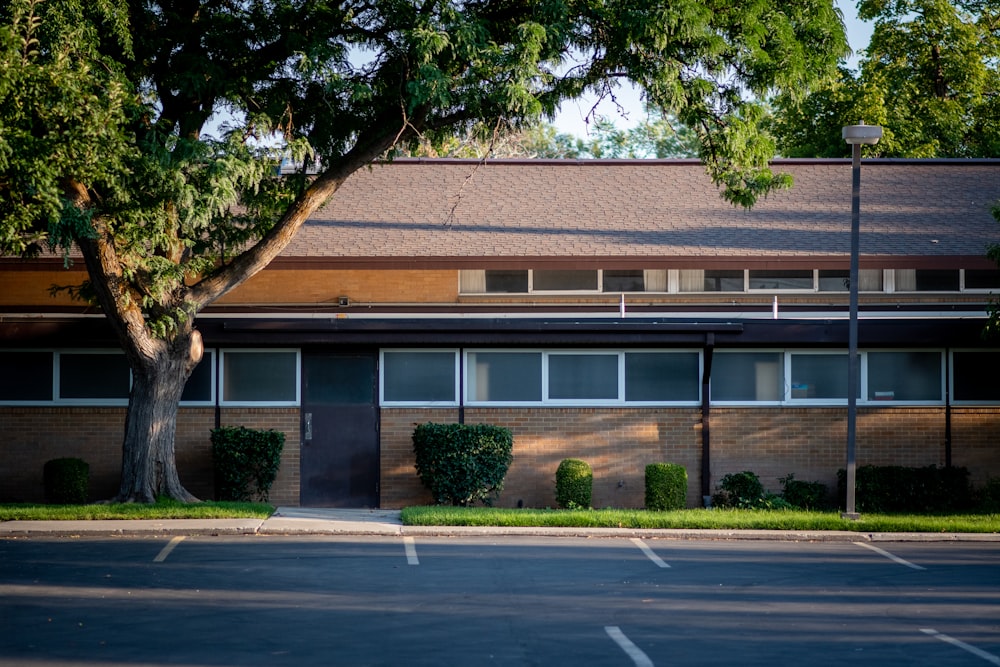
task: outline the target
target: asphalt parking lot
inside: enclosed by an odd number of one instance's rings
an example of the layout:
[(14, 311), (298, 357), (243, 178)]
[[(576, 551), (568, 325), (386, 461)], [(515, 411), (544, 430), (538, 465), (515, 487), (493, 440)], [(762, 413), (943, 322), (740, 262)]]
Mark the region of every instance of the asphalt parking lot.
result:
[(619, 538), (334, 536), (131, 537), (0, 539), (0, 665), (44, 666), (219, 665), (452, 665), (629, 666), (724, 665), (876, 665), (885, 666), (1000, 665), (1000, 543), (740, 542)]

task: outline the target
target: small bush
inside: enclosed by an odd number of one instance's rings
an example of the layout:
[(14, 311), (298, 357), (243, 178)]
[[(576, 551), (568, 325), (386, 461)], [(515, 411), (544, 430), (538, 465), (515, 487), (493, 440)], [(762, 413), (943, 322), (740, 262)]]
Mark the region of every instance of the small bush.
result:
[(559, 465), (556, 474), (556, 502), (559, 507), (566, 509), (587, 509), (591, 507), (593, 474), (590, 465), (579, 459), (565, 459)]
[(820, 482), (807, 482), (794, 479), (794, 474), (790, 474), (786, 477), (779, 479), (783, 489), (781, 496), (787, 503), (793, 507), (809, 510), (824, 509), (828, 504), (828, 488)]
[[(856, 468), (856, 507), (859, 512), (938, 512), (970, 509), (972, 503), (972, 493), (969, 482), (969, 472), (966, 468), (952, 467), (939, 468), (933, 465), (924, 467), (878, 466), (867, 465)], [(846, 471), (842, 468), (838, 473), (838, 493), (842, 506), (846, 499)]]
[(752, 509), (765, 507), (767, 498), (764, 488), (756, 474), (750, 471), (727, 474), (721, 479), (717, 492), (712, 498), (714, 506), (725, 508)]
[(88, 501), (89, 491), (89, 464), (78, 458), (58, 458), (46, 462), (43, 467), (43, 475), (44, 491), (47, 502), (54, 504), (84, 504)]
[(489, 506), (502, 490), (505, 476), (513, 458), (513, 436), (510, 430), (499, 426), (425, 423), (417, 426), (412, 436), (417, 472), (424, 486), (430, 490), (436, 503), (467, 506), (479, 501)]
[(663, 511), (683, 509), (686, 507), (687, 488), (687, 473), (685, 468), (677, 464), (665, 463), (656, 463), (645, 466), (645, 505), (647, 510)]
[(211, 431), (212, 453), (216, 479), (216, 495), (218, 500), (243, 502), (255, 500), (255, 496), (264, 502), (268, 500), (269, 492), (279, 470), (285, 435), (280, 431), (251, 429), (242, 426), (216, 428)]
[(982, 487), (978, 488), (974, 491), (974, 507), (983, 513), (1000, 514), (1000, 478), (990, 478)]

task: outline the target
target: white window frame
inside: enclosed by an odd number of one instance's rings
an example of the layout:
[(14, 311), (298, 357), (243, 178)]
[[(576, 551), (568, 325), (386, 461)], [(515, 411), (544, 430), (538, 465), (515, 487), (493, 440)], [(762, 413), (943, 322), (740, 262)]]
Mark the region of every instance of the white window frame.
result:
[[(875, 406), (887, 405), (900, 406), (939, 406), (944, 405), (948, 379), (944, 371), (945, 354), (943, 349), (937, 348), (885, 348), (887, 349), (867, 350), (861, 352), (861, 395), (858, 399), (858, 405)], [(893, 353), (895, 352), (918, 353), (939, 353), (940, 382), (939, 393), (940, 398), (936, 400), (888, 400), (868, 399), (869, 370), (868, 357), (869, 353)]]
[(204, 350), (202, 359), (199, 363), (199, 367), (203, 364), (208, 364), (210, 368), (210, 398), (205, 401), (195, 401), (181, 400), (178, 406), (185, 407), (211, 407), (216, 405), (218, 394), (218, 382), (219, 378), (217, 370), (221, 371), (221, 365), (217, 369), (216, 362), (216, 355), (219, 354), (219, 350), (213, 348)]
[(951, 404), (957, 406), (991, 406), (1000, 405), (1000, 399), (988, 400), (979, 400), (955, 399), (954, 368), (955, 370), (954, 357), (955, 353), (995, 353), (1000, 352), (995, 348), (958, 348), (958, 349), (948, 349), (948, 372), (946, 380), (948, 384), (950, 400)]
[[(216, 381), (219, 385), (219, 399), (218, 404), (222, 407), (297, 407), (301, 405), (301, 374), (302, 370), (301, 357), (301, 350), (297, 348), (220, 348), (219, 352), (220, 356)], [(229, 353), (295, 353), (295, 399), (288, 401), (247, 401), (227, 400), (225, 396), (223, 379), (226, 371), (226, 356)]]
[(51, 364), (51, 392), (48, 399), (12, 400), (0, 400), (0, 405), (5, 406), (51, 406), (56, 402), (58, 386), (56, 385), (58, 377), (58, 360), (56, 354), (56, 350), (50, 349), (29, 349), (20, 348), (16, 349), (4, 349), (2, 353), (45, 353), (50, 356)]
[[(788, 396), (790, 392), (790, 384), (787, 377), (788, 370), (787, 351), (783, 349), (765, 348), (733, 348), (724, 350), (716, 349), (713, 353), (713, 373), (710, 379), (709, 395), (712, 406), (757, 407), (772, 407), (786, 405)], [(714, 361), (721, 355), (732, 354), (744, 354), (752, 354), (774, 354), (778, 355), (782, 373), (782, 382), (779, 392), (781, 398), (769, 401), (751, 401), (747, 400), (737, 401), (723, 401), (711, 399), (711, 383), (715, 381)], [(704, 370), (702, 368), (702, 377)]]
[[(53, 404), (65, 406), (85, 406), (110, 407), (127, 406), (129, 402), (129, 397), (121, 398), (61, 398), (61, 355), (113, 355), (124, 357), (125, 353), (121, 350), (105, 348), (101, 349), (92, 349), (62, 349), (53, 351)], [(133, 380), (131, 368), (129, 368), (129, 384), (130, 392)]]
[(1000, 286), (984, 288), (966, 288), (966, 269), (960, 269), (960, 291), (964, 293), (977, 294), (990, 294), (995, 291), (1000, 292)]
[[(700, 394), (693, 401), (626, 401), (625, 372), (625, 353), (697, 354), (698, 362), (698, 373), (697, 382), (700, 386), (704, 371), (704, 356), (700, 348), (615, 348), (611, 349), (533, 348), (471, 348), (463, 351), (464, 387), (463, 404), (469, 407), (658, 407), (695, 407), (701, 405)], [(541, 401), (480, 401), (472, 400), (473, 389), (469, 380), (469, 355), (480, 353), (505, 353), (503, 352), (530, 353), (541, 354)], [(609, 398), (595, 399), (559, 399), (549, 398), (549, 361), (554, 356), (568, 356), (566, 355), (617, 356), (617, 396), (613, 399)]]
[[(544, 406), (547, 393), (547, 369), (546, 350), (539, 348), (475, 348), (463, 350), (462, 368), (464, 372), (463, 393), (463, 405), (474, 407), (537, 407)], [(539, 379), (541, 387), (541, 399), (537, 401), (526, 400), (518, 401), (482, 401), (473, 399), (472, 394), (474, 390), (469, 371), (471, 367), (470, 356), (478, 353), (510, 353), (539, 354), (541, 358), (541, 375)]]
[[(458, 407), (460, 403), (460, 375), (464, 359), (460, 359), (458, 348), (384, 348), (379, 351), (379, 405), (383, 407), (423, 407), (427, 408), (446, 407)], [(448, 401), (390, 401), (385, 399), (385, 353), (433, 353), (437, 354), (450, 353), (454, 354), (454, 369), (453, 388), (455, 399)]]

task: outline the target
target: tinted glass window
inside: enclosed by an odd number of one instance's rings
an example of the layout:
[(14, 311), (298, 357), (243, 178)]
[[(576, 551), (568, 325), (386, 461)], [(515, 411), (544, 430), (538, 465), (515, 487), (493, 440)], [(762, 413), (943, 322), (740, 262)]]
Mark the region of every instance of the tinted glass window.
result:
[(528, 270), (487, 270), (485, 273), (485, 287), (487, 292), (500, 293), (528, 293)]
[(776, 352), (763, 352), (731, 353), (714, 353), (712, 362), (711, 381), (711, 401), (779, 401), (783, 399), (783, 354)]
[(542, 400), (542, 354), (537, 352), (477, 352), (468, 354), (468, 380), (470, 401), (515, 402), (538, 402)]
[(595, 270), (534, 270), (533, 275), (533, 289), (537, 291), (596, 291), (598, 287), (597, 277), (599, 273)]
[(549, 398), (571, 400), (618, 399), (618, 356), (598, 354), (549, 354)]
[(749, 270), (749, 288), (753, 290), (811, 290), (813, 286), (813, 274), (811, 270)]
[(125, 355), (121, 353), (99, 353), (95, 354), (77, 353), (60, 353), (59, 358), (59, 373), (60, 377), (59, 394), (61, 399), (127, 399), (130, 391), (130, 371)]
[(399, 351), (397, 352), (385, 352), (383, 356), (383, 395), (385, 401), (396, 402), (456, 402), (456, 354), (450, 351), (440, 352), (425, 352)]
[(986, 351), (982, 352), (954, 352), (953, 357), (953, 364), (952, 368), (954, 392), (954, 399), (958, 401), (1000, 401), (1000, 384), (997, 380), (997, 369), (1000, 369), (1000, 351)]
[(640, 270), (605, 270), (603, 273), (603, 291), (608, 292), (640, 292), (645, 290), (644, 277), (644, 271)]
[(17, 352), (0, 352), (0, 401), (51, 401), (53, 397), (53, 354), (49, 352), (36, 352), (19, 351)]
[(938, 401), (942, 399), (941, 391), (942, 369), (941, 356), (940, 352), (869, 352), (867, 356), (868, 400), (927, 401)]
[(298, 356), (296, 352), (288, 351), (226, 351), (223, 357), (223, 400), (229, 402), (265, 402), (284, 403), (298, 401)]
[(698, 353), (667, 353), (627, 352), (625, 356), (625, 381), (626, 401), (698, 401), (700, 392), (699, 357)]

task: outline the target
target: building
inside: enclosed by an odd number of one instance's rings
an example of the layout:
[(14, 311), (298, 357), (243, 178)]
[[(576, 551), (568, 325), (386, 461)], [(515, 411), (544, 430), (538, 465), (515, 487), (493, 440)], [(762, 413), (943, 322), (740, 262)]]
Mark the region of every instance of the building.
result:
[[(208, 430), (217, 424), (275, 428), (287, 433), (286, 450), (271, 500), (283, 504), (398, 507), (430, 500), (414, 472), (410, 437), (415, 424), (431, 421), (502, 424), (515, 433), (515, 457), (499, 505), (552, 506), (555, 470), (563, 458), (582, 458), (594, 466), (594, 506), (640, 507), (645, 464), (663, 461), (683, 464), (689, 475), (689, 505), (698, 507), (724, 474), (752, 469), (772, 491), (787, 474), (836, 487), (836, 470), (845, 466), (848, 287), (851, 169), (849, 160), (780, 160), (773, 166), (794, 176), (795, 184), (744, 210), (725, 203), (696, 161), (512, 161), (400, 160), (357, 172), (272, 265), (199, 316), (207, 353), (188, 385), (178, 423), (177, 456), (182, 482), (198, 496), (213, 496)], [(1000, 242), (1000, 227), (989, 211), (1000, 198), (1000, 160), (926, 161), (872, 160), (863, 165), (857, 464), (966, 466), (977, 484), (1000, 474), (1000, 347), (981, 338), (989, 294), (1000, 291), (1000, 271), (985, 258), (987, 244)], [(78, 456), (90, 462), (94, 497), (110, 497), (117, 487), (128, 369), (101, 315), (48, 289), (81, 280), (80, 269), (65, 270), (58, 258), (0, 261), (0, 499), (39, 500), (43, 462), (59, 456)]]

